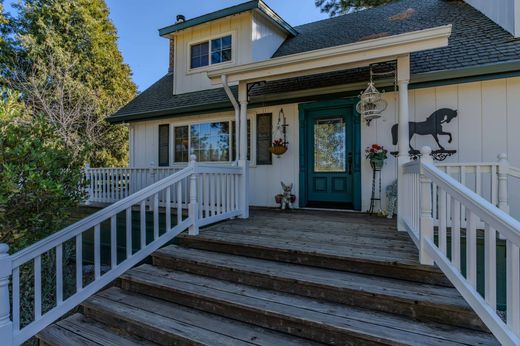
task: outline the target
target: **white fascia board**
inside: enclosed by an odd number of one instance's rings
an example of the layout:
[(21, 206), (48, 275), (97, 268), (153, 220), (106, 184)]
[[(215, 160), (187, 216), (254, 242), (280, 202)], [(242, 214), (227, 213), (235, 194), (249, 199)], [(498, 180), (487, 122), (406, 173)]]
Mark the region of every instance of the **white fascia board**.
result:
[(226, 75), (229, 83), (262, 81), (273, 80), (345, 69), (353, 67), (365, 66), (376, 61), (386, 61), (415, 52), (447, 46), (452, 29), (451, 25), (438, 27), (386, 37), (300, 53), (232, 67), (215, 70), (208, 72), (208, 76), (214, 85), (221, 85), (221, 76)]

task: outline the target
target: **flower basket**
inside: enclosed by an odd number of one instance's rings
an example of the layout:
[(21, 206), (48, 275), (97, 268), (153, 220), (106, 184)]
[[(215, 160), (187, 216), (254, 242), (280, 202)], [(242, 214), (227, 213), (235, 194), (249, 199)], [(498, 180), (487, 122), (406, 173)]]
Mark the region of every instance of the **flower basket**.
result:
[(374, 169), (379, 169), (380, 171), (384, 165), (384, 159), (371, 159), (370, 162), (371, 167)]
[(269, 149), (272, 154), (280, 156), (287, 152), (288, 148), (285, 146), (273, 146)]
[(387, 155), (388, 151), (382, 146), (378, 144), (373, 144), (373, 145), (365, 149), (366, 159), (368, 159), (370, 163), (370, 164), (373, 169), (381, 170), (383, 168), (385, 160), (387, 159)]

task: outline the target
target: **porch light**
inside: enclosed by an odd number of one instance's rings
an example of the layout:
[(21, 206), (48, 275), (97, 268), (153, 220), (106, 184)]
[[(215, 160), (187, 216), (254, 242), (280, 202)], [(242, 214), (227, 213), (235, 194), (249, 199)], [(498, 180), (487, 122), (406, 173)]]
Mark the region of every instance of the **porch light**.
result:
[(378, 91), (374, 84), (372, 80), (371, 80), (367, 88), (360, 96), (360, 100), (357, 105), (356, 108), (357, 111), (367, 123), (368, 126), (372, 120), (380, 118), (383, 111), (385, 111), (388, 105), (387, 101), (382, 98), (382, 94)]

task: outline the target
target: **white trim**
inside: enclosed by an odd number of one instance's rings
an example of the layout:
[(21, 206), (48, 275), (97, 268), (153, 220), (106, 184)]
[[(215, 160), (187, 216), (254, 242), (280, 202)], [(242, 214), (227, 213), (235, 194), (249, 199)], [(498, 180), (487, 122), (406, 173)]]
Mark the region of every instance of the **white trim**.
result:
[(319, 73), (345, 69), (360, 66), (365, 66), (372, 62), (393, 60), (400, 56), (419, 51), (447, 46), (451, 33), (452, 25), (447, 25), (434, 28), (349, 44), (285, 56), (259, 62), (240, 65), (235, 67), (224, 68), (208, 72), (208, 76), (214, 85), (221, 85), (221, 75), (227, 75), (230, 83), (240, 81), (253, 82), (251, 81), (280, 79), (313, 73)]
[[(201, 39), (190, 41), (186, 43), (186, 53), (187, 57), (186, 64), (186, 74), (189, 75), (195, 74), (197, 73), (208, 72), (232, 65), (235, 65), (237, 58), (237, 34), (236, 30), (222, 33), (215, 35), (208, 35)], [(226, 37), (231, 36), (232, 41), (231, 50), (232, 48), (231, 56), (231, 60), (224, 62), (213, 64), (211, 62), (211, 41), (217, 39)], [(204, 43), (208, 41), (208, 65), (195, 68), (191, 68), (191, 46)]]

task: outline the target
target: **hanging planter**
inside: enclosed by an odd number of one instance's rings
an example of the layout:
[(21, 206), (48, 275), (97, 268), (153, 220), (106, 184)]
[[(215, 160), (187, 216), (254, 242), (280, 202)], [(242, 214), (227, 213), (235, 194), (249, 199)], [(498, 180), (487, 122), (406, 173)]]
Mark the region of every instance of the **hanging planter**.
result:
[(285, 145), (283, 139), (280, 138), (273, 141), (272, 145), (269, 150), (270, 150), (271, 153), (275, 155), (280, 156), (286, 153), (288, 149), (286, 143)]
[(275, 127), (273, 133), (273, 137), (276, 138), (272, 143), (272, 145), (269, 149), (271, 153), (280, 157), (287, 152), (288, 148), (287, 136), (286, 134), (288, 125), (286, 122), (286, 118), (284, 114), (283, 107), (279, 113), (277, 125)]

